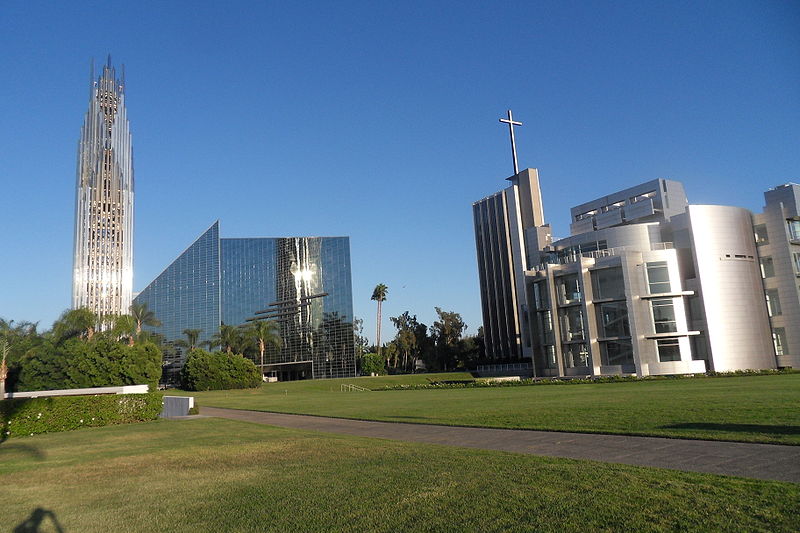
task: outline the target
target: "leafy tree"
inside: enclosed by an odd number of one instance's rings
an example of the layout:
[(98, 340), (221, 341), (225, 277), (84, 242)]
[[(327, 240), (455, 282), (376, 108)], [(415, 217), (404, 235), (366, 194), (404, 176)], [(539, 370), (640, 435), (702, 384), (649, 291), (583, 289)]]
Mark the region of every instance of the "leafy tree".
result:
[(380, 375), (386, 373), (384, 362), (382, 357), (376, 353), (367, 353), (362, 355), (361, 370), (362, 374), (369, 375), (376, 374)]
[(458, 342), (467, 326), (459, 313), (443, 311), (440, 307), (435, 307), (438, 317), (431, 328), (431, 334), (435, 341), (436, 349), (436, 357), (441, 369), (447, 370), (457, 365)]
[(259, 386), (262, 381), (261, 374), (253, 362), (239, 355), (220, 352), (207, 352), (201, 349), (195, 349), (190, 352), (181, 371), (181, 379), (183, 388), (187, 390), (220, 390), (242, 388), (253, 388)]
[(130, 313), (136, 324), (135, 332), (137, 336), (142, 333), (142, 327), (145, 325), (153, 327), (157, 327), (161, 326), (160, 320), (156, 317), (154, 312), (148, 309), (148, 303), (137, 303), (133, 302), (130, 307)]
[(154, 390), (161, 375), (161, 352), (157, 346), (148, 342), (142, 342), (132, 347), (118, 342), (110, 336), (97, 335), (91, 342), (74, 337), (58, 344), (47, 341), (23, 358), (18, 384), (18, 390), (38, 390), (148, 384)]
[(398, 356), (399, 352), (396, 343), (394, 341), (387, 343), (387, 344), (383, 353), (382, 361), (385, 361), (386, 366), (391, 366), (392, 368), (396, 368), (398, 360)]
[(282, 345), (282, 340), (279, 333), (279, 327), (276, 322), (267, 320), (263, 321), (256, 321), (251, 324), (248, 330), (248, 335), (255, 339), (257, 344), (260, 357), (260, 364), (263, 371), (264, 358), (267, 347), (272, 347), (276, 349), (280, 349)]
[(388, 288), (385, 284), (381, 283), (375, 287), (371, 299), (377, 301), (377, 316), (376, 335), (377, 353), (381, 354), (381, 324), (382, 302), (386, 300), (388, 292)]
[(410, 371), (409, 365), (413, 366), (417, 357), (417, 339), (416, 330), (419, 324), (417, 320), (416, 315), (412, 316), (407, 310), (398, 317), (390, 317), (390, 319), (397, 329), (397, 333), (394, 342), (402, 358), (402, 371)]
[(367, 349), (369, 340), (363, 335), (363, 319), (358, 318), (354, 318), (353, 322), (354, 340), (355, 353), (357, 361), (363, 356)]

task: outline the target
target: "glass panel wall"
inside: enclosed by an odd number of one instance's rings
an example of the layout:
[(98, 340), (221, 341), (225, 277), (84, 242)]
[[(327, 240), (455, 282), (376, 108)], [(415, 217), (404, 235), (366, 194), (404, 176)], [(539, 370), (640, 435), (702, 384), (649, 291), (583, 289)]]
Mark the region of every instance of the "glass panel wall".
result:
[(764, 245), (769, 243), (769, 240), (766, 225), (764, 224), (759, 224), (754, 226), (754, 232), (755, 240), (757, 245)]
[(773, 261), (770, 256), (760, 258), (760, 265), (762, 277), (763, 279), (774, 277), (775, 273)]
[(675, 338), (671, 338), (667, 339), (657, 339), (657, 345), (660, 362), (679, 361), (681, 360), (680, 351), (679, 339)]
[(790, 240), (800, 240), (800, 221), (796, 220), (788, 220), (787, 222)]
[(652, 302), (653, 317), (656, 333), (668, 333), (677, 331), (677, 327), (673, 299), (654, 299)]
[(576, 343), (562, 346), (566, 368), (586, 367), (590, 366), (590, 362), (589, 353), (586, 344), (582, 343)]
[(647, 276), (650, 294), (670, 293), (671, 289), (668, 266), (666, 261), (658, 261), (656, 262), (649, 262), (646, 264)]
[(533, 284), (534, 299), (535, 307), (537, 309), (550, 309), (549, 300), (549, 295), (547, 283), (546, 281), (541, 281)]
[(583, 312), (581, 307), (571, 307), (569, 308), (561, 309), (560, 312), (562, 328), (562, 336), (564, 341), (568, 342), (578, 340), (585, 340), (585, 335), (583, 319)]
[(601, 342), (601, 358), (602, 364), (606, 366), (615, 365), (634, 365), (632, 343), (628, 340), (618, 340), (612, 341)]
[(598, 327), (601, 337), (626, 337), (630, 336), (630, 330), (628, 318), (627, 306), (625, 302), (609, 302), (599, 304), (597, 317), (598, 323)]
[(786, 343), (785, 338), (785, 328), (774, 328), (772, 332), (774, 346), (776, 355), (785, 355), (785, 348)]
[(625, 290), (623, 274), (620, 267), (615, 268), (609, 268), (599, 269), (591, 272), (594, 295), (595, 299), (625, 299)]
[(557, 293), (561, 304), (570, 304), (580, 302), (582, 298), (578, 276), (578, 274), (571, 274), (557, 277), (556, 282)]
[(782, 314), (781, 308), (780, 301), (777, 289), (767, 289), (765, 292), (769, 316), (771, 317), (778, 316)]

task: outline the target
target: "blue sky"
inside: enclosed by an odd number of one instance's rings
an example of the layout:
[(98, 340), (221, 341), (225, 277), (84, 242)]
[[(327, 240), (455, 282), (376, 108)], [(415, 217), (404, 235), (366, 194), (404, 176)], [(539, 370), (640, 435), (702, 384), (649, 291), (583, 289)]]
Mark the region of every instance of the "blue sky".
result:
[(512, 171), (507, 129), (497, 121), (509, 107), (524, 125), (516, 131), (520, 166), (539, 168), (547, 217), (557, 237), (568, 235), (569, 207), (658, 176), (683, 181), (690, 202), (736, 205), (759, 211), (766, 188), (800, 179), (800, 7), (797, 2), (238, 2), (5, 2), (0, 9), (0, 160), (2, 247), (0, 266), (0, 317), (50, 324), (70, 303), (76, 146), (87, 103), (90, 58), (125, 63), (136, 180), (135, 290), (141, 290), (213, 221), (220, 218), (222, 236), (350, 235), (355, 311), (373, 338), (376, 306), (368, 299), (377, 282), (390, 286), (383, 327), (392, 331), (388, 318), (408, 310), (429, 325), (435, 318), (434, 306), (460, 312), (473, 333), (481, 322), (470, 203), (502, 188)]

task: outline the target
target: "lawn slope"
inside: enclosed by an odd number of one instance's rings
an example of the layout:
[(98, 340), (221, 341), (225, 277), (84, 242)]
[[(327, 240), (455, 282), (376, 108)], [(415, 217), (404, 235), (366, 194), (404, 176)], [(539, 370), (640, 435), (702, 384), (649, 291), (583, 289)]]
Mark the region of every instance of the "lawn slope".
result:
[[(208, 406), (361, 419), (486, 427), (607, 433), (800, 445), (800, 374), (683, 379), (575, 385), (542, 385), (494, 388), (357, 392), (341, 392), (341, 383), (350, 383), (369, 388), (401, 383), (406, 376), (279, 383), (267, 384), (256, 390), (192, 393), (201, 405)], [(432, 375), (407, 377), (417, 382), (443, 378)], [(460, 379), (456, 373), (447, 379)]]
[(53, 518), (67, 531), (512, 531), (674, 530), (789, 531), (800, 529), (800, 485), (580, 461), (303, 432), (217, 419), (194, 419), (97, 428), (11, 440), (0, 444), (0, 482), (4, 486), (0, 522), (10, 530), (29, 518), (44, 518), (44, 525), (52, 525)]

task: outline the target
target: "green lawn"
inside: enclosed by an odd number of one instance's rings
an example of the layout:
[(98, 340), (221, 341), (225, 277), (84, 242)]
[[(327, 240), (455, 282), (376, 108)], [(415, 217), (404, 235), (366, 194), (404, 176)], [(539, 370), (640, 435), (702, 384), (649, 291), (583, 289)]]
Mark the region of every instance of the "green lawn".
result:
[[(791, 531), (800, 530), (800, 485), (598, 463), (297, 431), (219, 419), (198, 419), (103, 427), (14, 439), (0, 444), (0, 481), (3, 493), (0, 522), (8, 532), (28, 518), (51, 513), (65, 531), (412, 531), (583, 531), (606, 530), (649, 531), (674, 530)], [(43, 524), (53, 526), (48, 514)]]
[(192, 392), (201, 406), (209, 406), (375, 420), (452, 425), (606, 433), (789, 444), (800, 445), (800, 374), (684, 379), (576, 385), (539, 385), (518, 387), (404, 391), (340, 392), (341, 383), (350, 383), (369, 388), (411, 381), (424, 382), (430, 379), (466, 379), (468, 374), (381, 377), (277, 383), (267, 384), (256, 390)]

